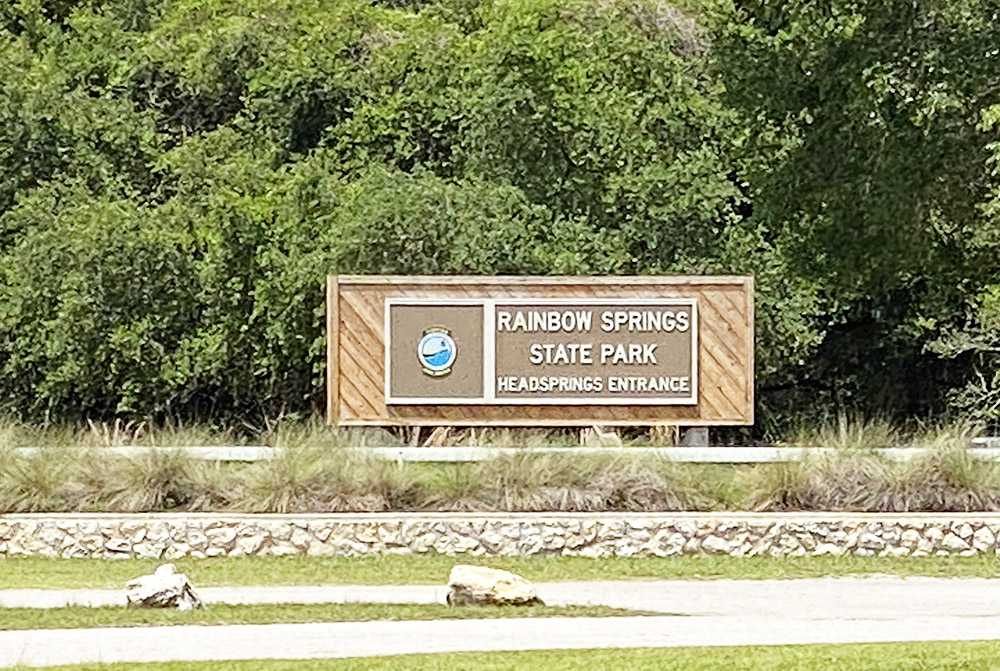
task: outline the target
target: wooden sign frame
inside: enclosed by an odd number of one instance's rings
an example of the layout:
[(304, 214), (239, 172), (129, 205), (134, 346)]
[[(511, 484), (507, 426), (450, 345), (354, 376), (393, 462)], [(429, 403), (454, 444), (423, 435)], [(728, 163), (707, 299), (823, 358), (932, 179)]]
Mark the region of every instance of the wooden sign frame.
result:
[[(349, 426), (590, 426), (700, 426), (753, 424), (754, 418), (754, 377), (753, 278), (744, 276), (516, 277), (445, 276), (331, 276), (327, 283), (327, 414), (330, 424)], [(386, 403), (386, 323), (389, 302), (450, 303), (532, 303), (551, 300), (588, 304), (636, 304), (668, 300), (689, 301), (697, 306), (695, 342), (696, 379), (694, 386), (695, 404), (610, 403), (590, 404), (577, 401), (562, 404), (527, 402), (523, 403)]]

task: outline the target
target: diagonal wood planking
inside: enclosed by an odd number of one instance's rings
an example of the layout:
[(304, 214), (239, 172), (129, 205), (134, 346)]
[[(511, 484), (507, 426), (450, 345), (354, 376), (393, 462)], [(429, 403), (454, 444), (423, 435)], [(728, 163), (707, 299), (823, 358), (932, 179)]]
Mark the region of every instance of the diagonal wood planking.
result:
[[(385, 277), (340, 276), (329, 283), (328, 308), (338, 321), (330, 334), (337, 341), (331, 345), (329, 370), (336, 373), (337, 380), (328, 384), (331, 421), (347, 425), (564, 425), (706, 425), (749, 424), (753, 422), (753, 308), (752, 277), (579, 278)], [(503, 405), (479, 406), (386, 406), (384, 399), (384, 302), (387, 297), (438, 298), (524, 298), (561, 297), (598, 298), (697, 298), (699, 314), (699, 403), (695, 406), (532, 406)]]

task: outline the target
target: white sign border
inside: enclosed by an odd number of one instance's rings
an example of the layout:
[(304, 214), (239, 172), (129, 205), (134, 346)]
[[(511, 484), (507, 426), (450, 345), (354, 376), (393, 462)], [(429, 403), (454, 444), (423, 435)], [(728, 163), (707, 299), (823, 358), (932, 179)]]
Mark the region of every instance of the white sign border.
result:
[[(386, 405), (504, 405), (508, 406), (541, 405), (575, 405), (579, 406), (630, 405), (656, 406), (697, 405), (699, 389), (698, 349), (699, 319), (697, 298), (668, 297), (643, 298), (639, 297), (537, 298), (528, 297), (508, 298), (469, 298), (391, 297), (385, 299), (384, 335), (385, 401)], [(689, 396), (665, 398), (633, 397), (619, 398), (603, 397), (596, 399), (573, 397), (496, 397), (496, 368), (495, 321), (497, 304), (516, 305), (686, 305), (690, 306), (692, 315), (691, 340), (691, 392)], [(441, 398), (419, 397), (390, 397), (390, 310), (393, 305), (438, 306), (458, 306), (477, 305), (483, 307), (483, 396), (472, 398), (450, 397)]]

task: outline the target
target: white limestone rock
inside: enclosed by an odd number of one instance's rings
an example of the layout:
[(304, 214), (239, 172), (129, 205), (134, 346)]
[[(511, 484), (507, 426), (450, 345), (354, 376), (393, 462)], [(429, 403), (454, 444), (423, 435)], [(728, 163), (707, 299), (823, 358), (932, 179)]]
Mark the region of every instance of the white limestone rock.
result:
[(954, 534), (947, 534), (943, 539), (941, 543), (941, 548), (945, 550), (950, 554), (959, 553), (969, 550), (970, 546), (960, 537)]
[(532, 584), (521, 576), (506, 571), (471, 565), (455, 565), (449, 574), (447, 601), (448, 605), (542, 605), (543, 603)]
[(189, 610), (203, 606), (202, 602), (185, 575), (178, 573), (174, 565), (169, 563), (161, 566), (151, 575), (141, 576), (126, 583), (126, 595), (128, 607), (133, 608), (176, 608), (180, 610)]

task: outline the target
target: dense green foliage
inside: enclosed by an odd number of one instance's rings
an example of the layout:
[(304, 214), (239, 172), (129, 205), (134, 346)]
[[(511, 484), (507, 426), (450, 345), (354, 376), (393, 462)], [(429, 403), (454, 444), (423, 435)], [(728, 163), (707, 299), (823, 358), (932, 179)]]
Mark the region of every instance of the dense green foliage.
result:
[(124, 416), (260, 417), (315, 409), (322, 392), (322, 279), (328, 273), (752, 273), (757, 279), (759, 397), (767, 420), (817, 411), (818, 400), (914, 415), (951, 406), (987, 419), (1000, 419), (1000, 284), (995, 280), (1000, 159), (1000, 25), (996, 0), (786, 1), (530, 0), (14, 0), (0, 6), (0, 410), (30, 419)]
[[(998, 393), (997, 363), (968, 340), (970, 330), (996, 339), (996, 322), (989, 324), (997, 265), (998, 220), (995, 130), (996, 104), (1000, 100), (999, 3), (991, 0), (951, 1), (895, 0), (850, 2), (743, 2), (717, 46), (729, 101), (741, 109), (756, 131), (753, 141), (759, 152), (772, 151), (760, 170), (745, 177), (755, 186), (753, 220), (786, 242), (795, 274), (821, 285), (822, 317), (816, 324), (823, 339), (799, 374), (808, 394), (911, 413), (926, 411), (951, 389), (954, 406), (977, 417), (996, 421), (1000, 408), (981, 392)], [(769, 148), (770, 132), (781, 138), (780, 149)], [(964, 387), (981, 374), (986, 383)]]

